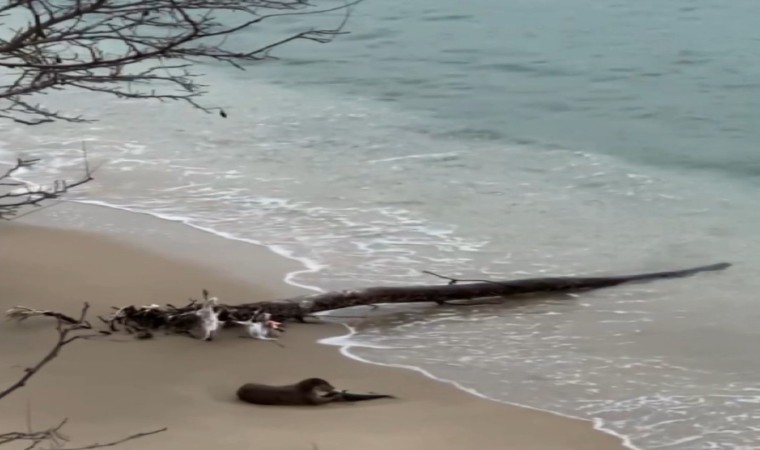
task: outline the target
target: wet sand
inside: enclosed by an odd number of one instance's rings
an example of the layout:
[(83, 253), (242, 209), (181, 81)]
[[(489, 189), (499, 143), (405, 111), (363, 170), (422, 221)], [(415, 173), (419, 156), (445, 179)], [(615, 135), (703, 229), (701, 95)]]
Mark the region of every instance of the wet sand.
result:
[[(126, 335), (73, 343), (23, 389), (0, 402), (0, 432), (26, 428), (27, 407), (36, 428), (48, 427), (67, 417), (66, 433), (74, 446), (117, 439), (137, 432), (168, 426), (167, 432), (121, 445), (122, 449), (284, 449), (359, 450), (480, 449), (549, 450), (554, 449), (611, 450), (623, 447), (618, 439), (594, 430), (590, 423), (484, 400), (409, 371), (360, 363), (341, 356), (335, 347), (317, 344), (318, 339), (346, 333), (342, 326), (331, 324), (291, 324), (281, 341), (284, 348), (271, 343), (242, 339), (240, 330), (226, 330), (218, 340), (208, 342), (159, 334), (152, 340), (138, 341)], [(85, 300), (93, 305), (93, 313), (107, 313), (110, 306), (157, 303), (182, 303), (207, 288), (223, 302), (231, 303), (291, 296), (299, 290), (282, 282), (285, 271), (297, 268), (295, 264), (254, 245), (244, 259), (228, 246), (246, 246), (182, 226), (149, 218), (168, 235), (175, 236), (165, 244), (191, 249), (203, 258), (177, 258), (160, 249), (162, 239), (141, 239), (138, 231), (127, 237), (46, 227), (22, 223), (0, 223), (0, 307), (3, 311), (14, 305), (56, 309), (74, 316)], [(259, 407), (238, 402), (233, 393), (244, 382), (284, 384), (315, 376), (325, 378), (341, 389), (395, 394), (399, 399), (317, 407)], [(4, 387), (40, 358), (53, 343), (53, 320), (37, 318), (22, 323), (0, 322), (0, 382)], [(228, 254), (235, 270), (224, 269)], [(129, 213), (99, 211), (110, 216)]]

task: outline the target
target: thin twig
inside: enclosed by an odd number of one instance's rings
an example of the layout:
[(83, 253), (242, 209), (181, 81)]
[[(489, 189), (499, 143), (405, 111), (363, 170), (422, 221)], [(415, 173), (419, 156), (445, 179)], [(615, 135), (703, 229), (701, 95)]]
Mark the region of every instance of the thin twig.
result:
[(13, 220), (24, 216), (35, 210), (19, 213), (22, 208), (33, 206), (39, 208), (45, 208), (53, 205), (51, 204), (45, 206), (41, 204), (46, 201), (57, 200), (71, 189), (78, 187), (93, 180), (93, 174), (87, 156), (87, 152), (83, 150), (83, 162), (84, 172), (81, 177), (73, 181), (55, 180), (49, 185), (37, 186), (25, 181), (12, 178), (20, 168), (30, 168), (39, 162), (39, 159), (18, 159), (15, 164), (0, 175), (0, 186), (7, 188), (0, 191), (0, 219), (7, 220)]
[(166, 431), (168, 428), (164, 427), (153, 431), (137, 433), (119, 440), (114, 441), (102, 444), (98, 443), (85, 446), (82, 447), (66, 448), (60, 450), (88, 450), (109, 447), (118, 445), (125, 442), (156, 434)]
[[(89, 304), (85, 303), (78, 318), (73, 318), (64, 314), (45, 310), (34, 310), (30, 308), (20, 307), (11, 308), (8, 314), (10, 318), (20, 320), (35, 316), (51, 316), (56, 318), (57, 340), (49, 352), (38, 362), (32, 367), (25, 369), (24, 374), (15, 382), (0, 393), (0, 400), (21, 388), (34, 376), (50, 362), (58, 356), (62, 348), (79, 339), (88, 339), (100, 336), (91, 332), (83, 333), (78, 333), (80, 330), (92, 330), (90, 323), (86, 320)], [(104, 443), (97, 443), (75, 448), (64, 448), (63, 443), (69, 439), (61, 433), (61, 429), (67, 423), (67, 419), (62, 420), (58, 425), (41, 431), (34, 431), (32, 426), (31, 409), (27, 403), (26, 422), (27, 431), (23, 432), (10, 432), (0, 433), (0, 446), (13, 442), (30, 442), (24, 449), (32, 450), (44, 443), (48, 443), (54, 448), (69, 450), (88, 450), (115, 446), (122, 443), (165, 431), (167, 427), (147, 432), (137, 433), (121, 439)]]
[(83, 329), (90, 329), (89, 323), (86, 322), (85, 317), (89, 308), (89, 304), (85, 302), (78, 320), (74, 319), (75, 323), (68, 323), (59, 316), (57, 316), (57, 323), (56, 328), (58, 333), (58, 337), (56, 342), (49, 352), (36, 364), (32, 367), (26, 369), (24, 375), (9, 387), (4, 390), (0, 391), (0, 400), (24, 386), (26, 382), (41, 370), (46, 365), (51, 361), (56, 358), (63, 347), (78, 339), (85, 337), (87, 335), (78, 334), (71, 336), (71, 333)]
[(422, 273), (432, 275), (439, 278), (451, 281), (447, 284), (451, 285), (462, 282), (472, 282), (491, 283), (500, 285), (504, 285), (504, 282), (494, 281), (495, 280), (475, 279), (459, 279), (446, 276), (435, 273), (427, 270), (423, 270)]

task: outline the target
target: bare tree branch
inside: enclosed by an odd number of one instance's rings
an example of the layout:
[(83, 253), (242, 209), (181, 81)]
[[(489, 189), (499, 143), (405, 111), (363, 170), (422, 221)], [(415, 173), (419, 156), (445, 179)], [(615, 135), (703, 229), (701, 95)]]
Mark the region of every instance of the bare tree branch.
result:
[[(75, 333), (81, 330), (91, 330), (92, 328), (89, 322), (85, 320), (87, 312), (89, 308), (89, 304), (85, 303), (77, 319), (57, 317), (57, 323), (56, 328), (58, 335), (56, 343), (51, 349), (35, 366), (25, 369), (24, 375), (18, 380), (10, 386), (0, 392), (0, 400), (24, 386), (28, 380), (32, 377), (51, 361), (57, 357), (62, 348), (76, 340), (88, 337), (94, 335), (91, 333)], [(19, 318), (10, 311), (7, 313), (9, 318)]]
[[(49, 352), (33, 366), (25, 369), (23, 375), (15, 382), (0, 392), (0, 400), (25, 386), (28, 381), (37, 374), (49, 363), (57, 357), (62, 349), (76, 340), (93, 338), (100, 335), (93, 331), (90, 323), (86, 320), (89, 304), (85, 303), (78, 317), (74, 318), (64, 314), (41, 310), (34, 310), (22, 307), (12, 308), (6, 313), (9, 319), (23, 320), (29, 317), (42, 315), (56, 317), (57, 340)], [(26, 449), (31, 450), (45, 443), (50, 443), (56, 448), (67, 450), (85, 450), (109, 447), (165, 431), (167, 427), (147, 432), (142, 432), (114, 441), (103, 443), (97, 443), (81, 447), (71, 448), (63, 447), (63, 443), (69, 440), (61, 431), (68, 419), (64, 419), (56, 426), (40, 431), (29, 430), (22, 432), (17, 431), (0, 433), (0, 446), (11, 443), (28, 442)]]
[(127, 437), (117, 440), (101, 444), (97, 443), (81, 447), (64, 448), (61, 450), (85, 450), (96, 449), (115, 446), (125, 442), (156, 434), (166, 431), (167, 429), (166, 427), (152, 431), (137, 433)]
[(83, 165), (84, 173), (77, 179), (70, 181), (60, 179), (54, 181), (49, 185), (37, 185), (14, 178), (20, 169), (32, 168), (40, 159), (18, 159), (7, 169), (0, 173), (0, 220), (10, 220), (18, 216), (20, 209), (29, 206), (40, 206), (45, 200), (57, 199), (71, 189), (82, 185), (93, 180), (92, 173), (87, 156), (86, 150), (83, 146)]
[[(271, 50), (298, 39), (326, 44), (343, 32), (352, 7), (362, 0), (318, 0), (320, 4), (334, 4), (318, 7), (304, 0), (8, 0), (0, 8), (0, 118), (27, 125), (37, 125), (54, 121), (85, 122), (94, 119), (49, 109), (35, 99), (41, 95), (60, 90), (76, 90), (137, 100), (181, 101), (207, 113), (217, 111), (224, 118), (228, 114), (220, 108), (204, 106), (199, 100), (207, 87), (198, 81), (201, 74), (192, 71), (195, 63), (205, 61), (223, 62), (243, 70), (244, 64), (271, 58)], [(86, 153), (83, 158), (85, 173), (75, 181), (57, 180), (48, 186), (39, 186), (12, 178), (22, 169), (34, 166), (39, 159), (19, 159), (6, 172), (0, 172), (0, 220), (18, 217), (21, 208), (40, 205), (92, 180)], [(226, 42), (230, 35), (261, 26), (263, 22), (290, 16), (303, 16), (328, 13), (343, 11), (343, 19), (336, 27), (327, 29), (306, 29), (263, 43), (259, 40), (251, 48), (232, 49)]]
[[(191, 71), (191, 64), (200, 61), (220, 61), (242, 69), (245, 63), (271, 58), (270, 52), (277, 47), (300, 39), (324, 44), (343, 32), (350, 9), (362, 0), (352, 0), (329, 7), (317, 7), (304, 0), (94, 0), (17, 0), (0, 7), (0, 28), (10, 28), (9, 24), (22, 23), (10, 37), (0, 38), (0, 116), (29, 126), (57, 120), (80, 122), (90, 119), (50, 110), (30, 99), (35, 95), (63, 89), (77, 89), (107, 94), (123, 98), (183, 101), (205, 112), (221, 110), (201, 105), (196, 99), (205, 93), (205, 87), (197, 81), (199, 74)], [(320, 14), (344, 10), (344, 19), (333, 29), (306, 29), (266, 44), (257, 44), (251, 48), (233, 49), (225, 44), (229, 35), (259, 26), (264, 22), (281, 17)]]

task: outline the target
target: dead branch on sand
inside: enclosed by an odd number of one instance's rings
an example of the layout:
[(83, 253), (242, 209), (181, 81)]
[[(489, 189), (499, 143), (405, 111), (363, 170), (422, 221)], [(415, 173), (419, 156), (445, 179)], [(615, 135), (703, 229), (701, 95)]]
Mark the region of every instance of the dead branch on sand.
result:
[[(85, 319), (90, 305), (85, 303), (78, 317), (74, 318), (63, 314), (45, 310), (36, 310), (24, 307), (15, 307), (8, 311), (7, 315), (9, 319), (22, 321), (31, 317), (40, 316), (56, 317), (57, 340), (48, 353), (33, 366), (25, 369), (23, 375), (15, 382), (0, 392), (0, 400), (25, 386), (27, 382), (49, 363), (57, 357), (62, 349), (73, 342), (82, 339), (89, 339), (99, 335), (92, 330), (91, 324)], [(31, 429), (31, 424), (28, 424), (28, 431), (0, 432), (0, 446), (13, 443), (19, 443), (26, 444), (26, 449), (33, 449), (44, 444), (49, 444), (50, 448), (57, 448), (67, 450), (77, 450), (96, 449), (113, 446), (129, 441), (165, 431), (165, 428), (139, 433), (111, 442), (90, 444), (86, 446), (66, 449), (63, 445), (68, 439), (61, 431), (68, 420), (64, 419), (57, 425), (47, 429), (36, 431)]]
[[(469, 301), (483, 299), (493, 299), (493, 303), (505, 303), (522, 295), (555, 292), (579, 292), (621, 285), (621, 284), (687, 277), (703, 272), (724, 270), (731, 266), (728, 262), (679, 270), (626, 275), (591, 277), (554, 277), (517, 280), (462, 280), (425, 272), (450, 281), (442, 285), (420, 285), (393, 287), (373, 287), (356, 290), (345, 290), (272, 301), (237, 304), (216, 304), (214, 309), (219, 321), (226, 326), (233, 326), (234, 322), (243, 322), (269, 313), (274, 321), (293, 320), (303, 322), (315, 313), (357, 306), (373, 306), (379, 304), (428, 302), (443, 305), (455, 301)], [(199, 318), (196, 313), (202, 304), (192, 298), (187, 305), (180, 307), (169, 304), (165, 305), (129, 306), (117, 308), (109, 318), (99, 318), (109, 329), (100, 332), (109, 334), (122, 329), (141, 338), (152, 337), (151, 331), (163, 330), (169, 333), (189, 334), (191, 330), (199, 325)], [(10, 319), (24, 320), (31, 315), (48, 316), (58, 314), (47, 311), (28, 314), (18, 306), (7, 313)], [(204, 290), (204, 300), (209, 301), (208, 292)]]

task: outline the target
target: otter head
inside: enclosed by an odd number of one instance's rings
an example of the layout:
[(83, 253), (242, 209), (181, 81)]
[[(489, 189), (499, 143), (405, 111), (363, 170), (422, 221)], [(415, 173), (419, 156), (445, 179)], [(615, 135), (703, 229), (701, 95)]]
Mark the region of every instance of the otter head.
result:
[(323, 379), (319, 378), (310, 378), (302, 381), (297, 384), (298, 389), (304, 392), (312, 393), (321, 396), (327, 396), (334, 395), (337, 391), (330, 383)]

